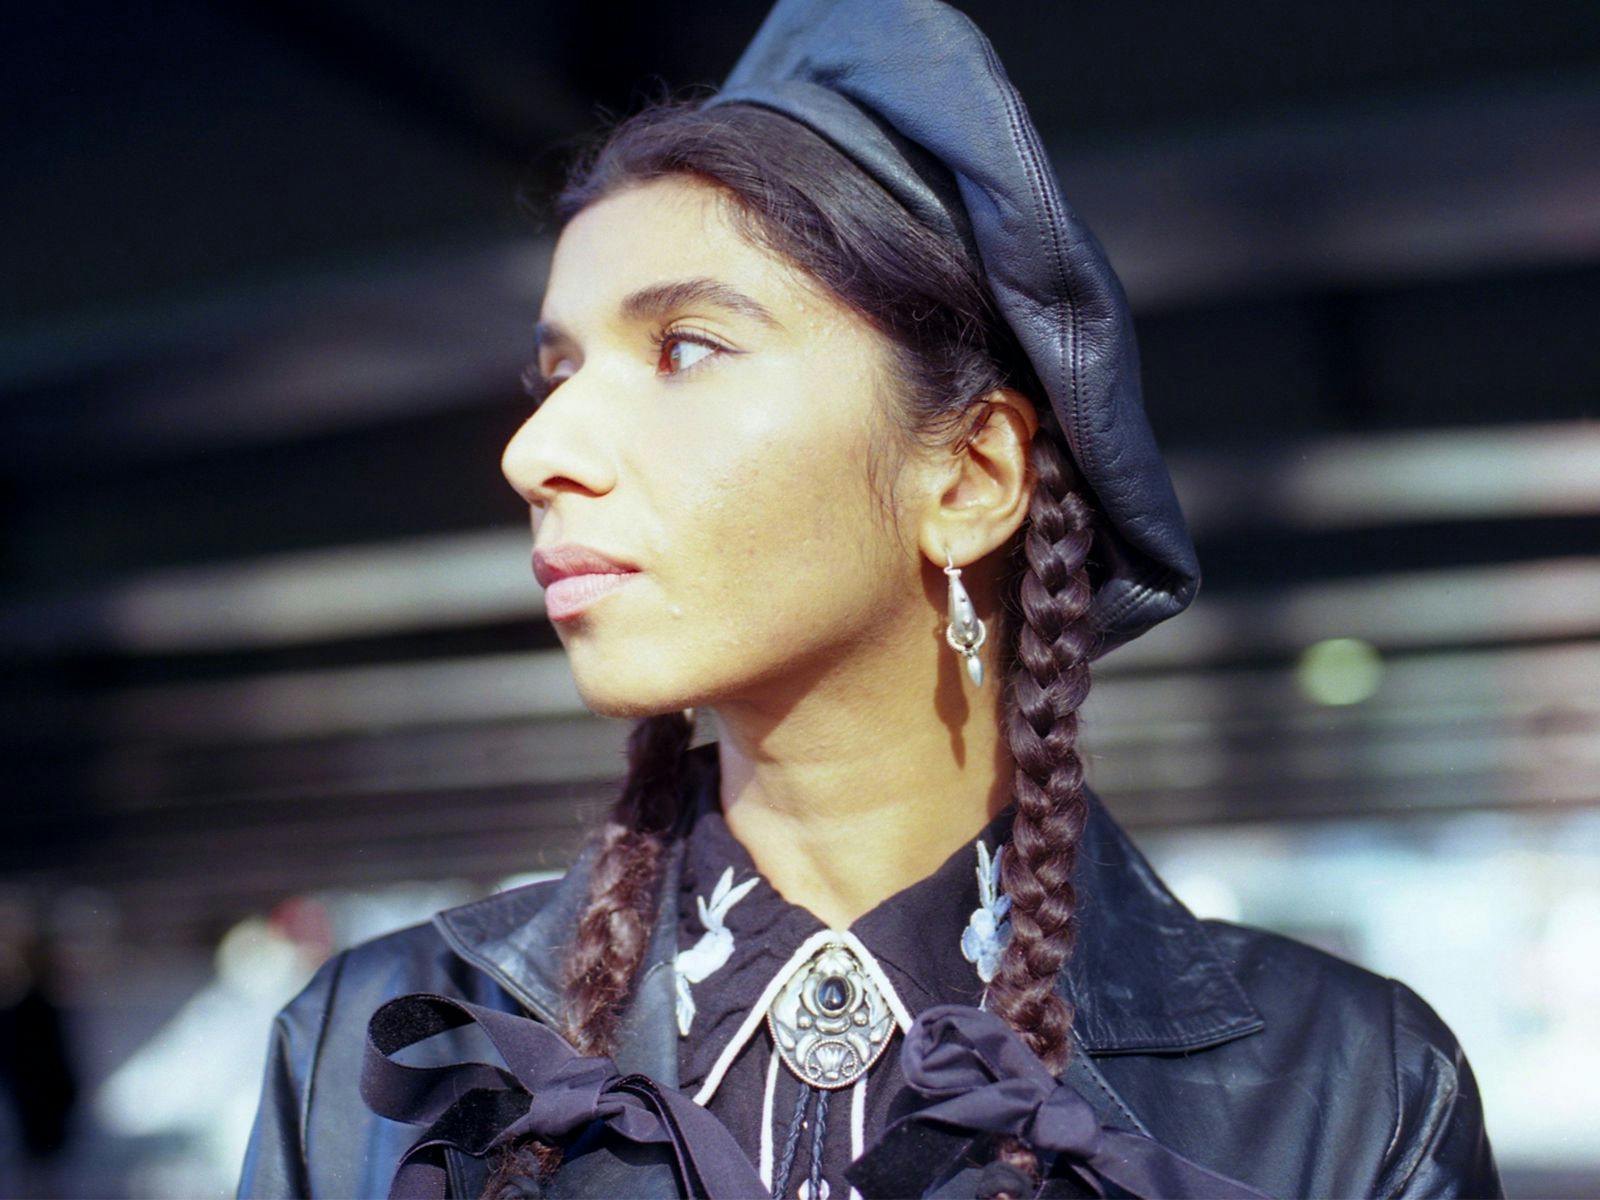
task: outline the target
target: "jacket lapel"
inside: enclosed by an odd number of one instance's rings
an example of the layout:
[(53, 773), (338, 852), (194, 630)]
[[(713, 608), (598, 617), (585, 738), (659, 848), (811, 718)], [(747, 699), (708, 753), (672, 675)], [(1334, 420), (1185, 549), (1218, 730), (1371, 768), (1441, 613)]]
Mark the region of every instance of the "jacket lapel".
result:
[[(457, 955), (491, 977), (539, 1019), (558, 1028), (561, 999), (559, 948), (569, 944), (586, 899), (595, 850), (588, 846), (563, 877), (504, 892), (434, 914), (433, 923)], [(632, 998), (621, 1017), (613, 1057), (622, 1072), (642, 1072), (671, 1087), (677, 1084), (676, 1041), (662, 1036), (670, 1030), (674, 1035), (672, 962), (676, 952), (676, 913), (662, 904)], [(675, 841), (664, 856), (660, 895), (675, 896), (681, 867), (682, 843)]]
[(1211, 941), (1202, 923), (1175, 897), (1094, 793), (1087, 792), (1088, 815), (1073, 875), (1078, 901), (1078, 936), (1057, 988), (1075, 1006), (1074, 1028), (1089, 1054), (1168, 1053), (1203, 1049), (1259, 1031), (1266, 1024)]
[[(595, 851), (587, 849), (561, 879), (533, 884), (438, 913), (432, 921), (458, 956), (493, 978), (537, 1018), (559, 1029), (560, 1006), (559, 948), (569, 943), (586, 898)], [(676, 920), (670, 904), (663, 904), (634, 992), (620, 1019), (613, 1058), (622, 1073), (641, 1072), (668, 1086), (677, 1086), (678, 1072), (672, 965), (676, 949)], [(635, 1196), (645, 1200), (666, 1200), (680, 1196), (675, 1167), (665, 1151), (581, 1140), (570, 1148), (544, 1193), (553, 1199), (564, 1197)], [(664, 858), (660, 895), (675, 897), (681, 868), (682, 841), (674, 841)], [(481, 1190), (484, 1164), (476, 1164), (475, 1183)], [(457, 1164), (464, 1174), (473, 1170), (471, 1164)]]

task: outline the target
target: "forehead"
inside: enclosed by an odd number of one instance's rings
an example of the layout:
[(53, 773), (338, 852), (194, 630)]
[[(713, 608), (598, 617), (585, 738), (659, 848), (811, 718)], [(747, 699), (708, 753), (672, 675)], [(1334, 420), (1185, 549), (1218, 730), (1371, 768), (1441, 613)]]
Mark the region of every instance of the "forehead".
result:
[(811, 303), (821, 294), (808, 278), (784, 260), (744, 238), (728, 219), (727, 206), (734, 202), (714, 186), (676, 175), (628, 187), (593, 203), (572, 218), (562, 230), (553, 255), (543, 314), (573, 321), (614, 312), (622, 298), (642, 286), (679, 278), (713, 277), (773, 304)]

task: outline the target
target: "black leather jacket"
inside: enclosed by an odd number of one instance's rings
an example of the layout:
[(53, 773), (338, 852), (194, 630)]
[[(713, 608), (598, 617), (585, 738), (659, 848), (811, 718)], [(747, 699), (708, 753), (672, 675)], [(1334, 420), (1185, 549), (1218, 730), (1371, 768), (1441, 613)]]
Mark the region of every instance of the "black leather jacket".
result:
[[(1094, 1106), (1102, 1121), (1151, 1135), (1194, 1161), (1277, 1197), (1497, 1197), (1503, 1195), (1471, 1070), (1453, 1034), (1427, 1004), (1404, 985), (1268, 931), (1193, 916), (1170, 892), (1094, 796), (1076, 870), (1083, 904), (1076, 950), (1059, 986), (1075, 1006), (1075, 1050), (1065, 1077)], [(582, 901), (590, 858), (585, 854), (564, 877), (491, 896), (337, 953), (274, 1019), (260, 1106), (238, 1185), (240, 1197), (386, 1197), (396, 1163), (422, 1131), (369, 1113), (358, 1091), (369, 1016), (386, 1000), (412, 991), (434, 992), (549, 1022), (558, 1005), (556, 948), (567, 940)], [(618, 1067), (676, 1086), (677, 1050), (672, 969), (676, 932), (670, 904), (663, 910), (614, 1054)], [(596, 1138), (587, 1152), (569, 1155), (548, 1186), (550, 1196), (676, 1197), (680, 1192), (672, 1162), (631, 1147), (619, 1154)], [(495, 1057), (468, 1027), (423, 1043), (441, 1063)], [(453, 1149), (446, 1151), (451, 1195), (478, 1196), (486, 1164)], [(934, 1180), (928, 1195), (972, 1197), (977, 1171), (969, 1166)], [(679, 863), (669, 854), (665, 895), (675, 895)]]

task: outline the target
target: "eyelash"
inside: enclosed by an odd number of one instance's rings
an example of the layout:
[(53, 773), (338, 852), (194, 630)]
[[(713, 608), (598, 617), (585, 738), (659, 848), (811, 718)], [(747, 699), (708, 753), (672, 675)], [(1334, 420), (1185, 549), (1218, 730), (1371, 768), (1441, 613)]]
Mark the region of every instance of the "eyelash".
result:
[[(730, 352), (730, 348), (703, 333), (689, 329), (660, 329), (651, 334), (650, 341), (656, 352), (658, 369), (669, 345), (677, 341), (682, 341), (703, 346), (713, 351), (721, 353)], [(673, 373), (680, 374), (690, 370), (709, 360), (710, 356)]]
[[(669, 346), (674, 342), (683, 341), (703, 346), (717, 353), (733, 353), (732, 349), (703, 333), (682, 329), (658, 329), (648, 337), (655, 353), (658, 371)], [(554, 391), (561, 381), (548, 379), (541, 374), (537, 362), (531, 362), (523, 369), (521, 379), (523, 391), (533, 399), (535, 409)], [(670, 374), (681, 374), (694, 369), (713, 357), (709, 356)]]

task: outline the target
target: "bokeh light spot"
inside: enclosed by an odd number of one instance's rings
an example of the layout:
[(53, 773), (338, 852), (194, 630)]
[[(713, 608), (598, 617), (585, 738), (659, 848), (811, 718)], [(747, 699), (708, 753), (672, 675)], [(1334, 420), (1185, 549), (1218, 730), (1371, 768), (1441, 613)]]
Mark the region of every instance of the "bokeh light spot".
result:
[(1383, 664), (1379, 653), (1371, 644), (1357, 638), (1332, 638), (1314, 643), (1302, 653), (1296, 667), (1296, 682), (1303, 694), (1316, 703), (1327, 705), (1350, 705), (1366, 700), (1376, 692), (1383, 674)]

